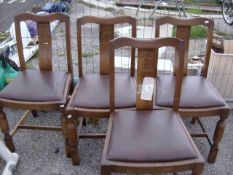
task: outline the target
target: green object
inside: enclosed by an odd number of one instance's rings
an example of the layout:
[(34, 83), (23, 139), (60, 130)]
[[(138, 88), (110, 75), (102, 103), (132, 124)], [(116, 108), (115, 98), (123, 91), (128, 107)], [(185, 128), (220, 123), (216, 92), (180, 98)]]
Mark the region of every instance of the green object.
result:
[[(207, 36), (207, 32), (208, 32), (206, 28), (202, 26), (198, 25), (199, 26), (195, 26), (191, 27), (190, 38), (193, 39), (206, 38)], [(172, 29), (172, 36), (175, 37), (176, 35), (176, 29), (175, 25)]]
[(17, 77), (18, 73), (18, 72), (13, 69), (9, 64), (6, 64), (6, 65), (5, 69), (2, 65), (2, 61), (0, 61), (0, 90), (1, 90), (9, 83), (15, 78)]
[(4, 88), (5, 87), (5, 83), (4, 70), (1, 65), (0, 67), (0, 90)]

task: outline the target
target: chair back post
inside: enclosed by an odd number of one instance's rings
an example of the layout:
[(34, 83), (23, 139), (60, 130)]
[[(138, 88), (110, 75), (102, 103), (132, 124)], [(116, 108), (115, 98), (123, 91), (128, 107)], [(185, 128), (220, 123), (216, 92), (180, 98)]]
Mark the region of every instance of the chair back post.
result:
[[(77, 34), (78, 52), (79, 70), (79, 74), (80, 78), (83, 74), (82, 63), (82, 37), (81, 39), (82, 33), (81, 26), (88, 23), (94, 23), (99, 25), (100, 26), (99, 31), (99, 36), (100, 56), (100, 74), (103, 75), (108, 75), (109, 73), (109, 62), (108, 45), (109, 41), (113, 39), (114, 37), (114, 25), (116, 24), (123, 23), (127, 23), (131, 25), (132, 29), (132, 37), (136, 37), (136, 19), (129, 16), (120, 16), (116, 17), (106, 18), (91, 16), (84, 16), (86, 17), (78, 18), (77, 21)], [(130, 75), (134, 77), (135, 61), (135, 50), (131, 48), (131, 62)]]
[(20, 15), (16, 15), (18, 16), (15, 16), (15, 27), (16, 37), (17, 47), (19, 60), (20, 66), (20, 70), (23, 71), (27, 69), (26, 67), (24, 55), (23, 50), (23, 45), (22, 41), (21, 32), (20, 21), (21, 23)]
[(185, 62), (186, 50), (185, 45), (185, 41), (182, 40), (176, 48), (175, 46), (175, 66), (174, 66), (176, 74), (175, 79), (175, 89), (174, 93), (173, 108), (174, 111), (178, 112), (180, 102), (182, 87), (183, 75), (184, 77), (183, 69)]
[(66, 50), (67, 58), (68, 72), (71, 73), (71, 74), (73, 78), (73, 64), (72, 60), (71, 45), (71, 38), (70, 23), (70, 18), (69, 16), (65, 16), (64, 20), (65, 19), (64, 23), (65, 22), (66, 38)]
[(71, 48), (70, 39), (70, 17), (61, 13), (56, 13), (45, 15), (37, 15), (30, 13), (23, 13), (16, 16), (15, 17), (15, 25), (16, 35), (17, 45), (20, 63), (21, 70), (26, 70), (25, 60), (23, 52), (23, 47), (21, 33), (20, 22), (23, 21), (27, 20), (31, 20), (37, 23), (38, 36), (39, 42), (39, 66), (40, 70), (48, 71), (52, 71), (52, 39), (50, 26), (50, 22), (57, 20), (62, 21), (60, 22), (65, 22), (66, 36), (66, 48), (67, 58), (68, 72), (72, 73), (73, 72), (72, 67)]
[[(133, 77), (135, 74), (135, 48), (132, 48), (131, 46), (131, 60), (130, 75)], [(136, 27), (137, 25), (137, 21), (134, 17), (131, 21), (132, 31), (132, 38), (137, 38), (137, 31)]]
[[(202, 25), (207, 27), (208, 28), (207, 41), (207, 45), (206, 49), (205, 60), (202, 76), (207, 77), (208, 68), (210, 56), (210, 53), (212, 45), (213, 30), (214, 22), (211, 20), (207, 18), (197, 17), (199, 18), (186, 19), (182, 19), (166, 16), (167, 17), (162, 17), (157, 19), (155, 23), (155, 27), (156, 29), (155, 33), (155, 37), (159, 37), (160, 30), (160, 26), (164, 24), (170, 24), (174, 26), (176, 26), (176, 37), (180, 39), (184, 40), (185, 44), (185, 58), (184, 62), (183, 75), (187, 75), (188, 67), (189, 47), (189, 43), (191, 30), (192, 26)], [(175, 70), (174, 72), (174, 76), (176, 74)], [(158, 53), (155, 55), (158, 56)]]
[(76, 23), (77, 33), (77, 42), (78, 58), (78, 65), (79, 77), (82, 77), (83, 76), (82, 61), (82, 46), (81, 37), (82, 33), (81, 22), (80, 23), (81, 19), (77, 19)]
[(115, 53), (114, 53), (116, 48), (115, 45), (115, 44), (114, 40), (113, 40), (109, 42), (108, 48), (109, 52), (108, 50), (109, 56), (109, 80), (110, 78), (109, 87), (109, 94), (110, 92), (109, 96), (110, 108), (110, 112), (114, 112), (115, 110)]
[(180, 98), (183, 72), (182, 68), (184, 65), (184, 53), (185, 55), (184, 41), (176, 38), (166, 37), (168, 38), (159, 38), (151, 40), (143, 40), (132, 38), (128, 38), (124, 37), (122, 38), (118, 38), (113, 40), (109, 43), (110, 73), (109, 71), (110, 79), (110, 112), (114, 112), (115, 108), (115, 85), (114, 56), (115, 49), (127, 46), (138, 49), (138, 59), (137, 82), (137, 91), (136, 108), (140, 110), (151, 109), (153, 108), (153, 101), (155, 100), (149, 101), (141, 100), (141, 91), (143, 79), (146, 77), (150, 77), (155, 78), (156, 70), (154, 69), (156, 61), (155, 60), (156, 58), (155, 53), (155, 49), (166, 46), (170, 46), (175, 48), (175, 58), (179, 60), (176, 61), (175, 69), (177, 72), (176, 81), (175, 92), (173, 108), (176, 112), (178, 109)]
[(214, 25), (214, 21), (212, 20), (207, 20), (205, 23), (208, 28), (207, 41), (206, 53), (205, 55), (204, 66), (202, 72), (202, 76), (206, 78), (207, 78), (208, 71), (210, 59), (212, 45), (213, 35)]

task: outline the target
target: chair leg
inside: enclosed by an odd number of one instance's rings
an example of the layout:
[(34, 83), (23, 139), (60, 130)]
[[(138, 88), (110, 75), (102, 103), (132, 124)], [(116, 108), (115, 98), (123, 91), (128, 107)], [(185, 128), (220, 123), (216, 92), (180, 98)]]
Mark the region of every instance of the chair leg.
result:
[(69, 115), (68, 118), (68, 122), (67, 127), (68, 137), (70, 149), (71, 156), (73, 164), (74, 165), (79, 165), (80, 163), (80, 159), (79, 152), (77, 148), (78, 144), (77, 145), (78, 141), (78, 136), (76, 127), (76, 123), (74, 119), (73, 119), (71, 115)]
[(83, 126), (86, 126), (87, 124), (86, 118), (84, 116), (83, 122)]
[(227, 119), (229, 114), (229, 110), (224, 110), (220, 115), (220, 119), (217, 123), (214, 133), (213, 140), (213, 145), (211, 147), (208, 157), (208, 162), (210, 163), (214, 163), (216, 160), (217, 155), (219, 147), (219, 143), (221, 142), (224, 132), (226, 124)]
[(201, 164), (203, 165), (197, 166), (192, 170), (192, 175), (201, 175), (204, 169), (204, 164)]
[(196, 117), (192, 117), (191, 124), (196, 124), (197, 118)]
[(11, 152), (15, 152), (15, 147), (13, 142), (12, 137), (9, 133), (9, 127), (8, 122), (6, 116), (6, 115), (3, 110), (1, 106), (0, 109), (0, 126), (2, 131), (4, 135), (4, 140), (6, 145), (9, 149)]
[(70, 148), (68, 137), (67, 128), (67, 119), (64, 113), (63, 113), (61, 117), (61, 126), (63, 135), (65, 142), (65, 148), (67, 157), (71, 158), (69, 157), (71, 157)]
[(111, 175), (111, 171), (110, 171), (109, 167), (105, 166), (101, 166), (101, 175)]
[(31, 112), (33, 116), (34, 117), (38, 117), (38, 114), (36, 110), (32, 110)]

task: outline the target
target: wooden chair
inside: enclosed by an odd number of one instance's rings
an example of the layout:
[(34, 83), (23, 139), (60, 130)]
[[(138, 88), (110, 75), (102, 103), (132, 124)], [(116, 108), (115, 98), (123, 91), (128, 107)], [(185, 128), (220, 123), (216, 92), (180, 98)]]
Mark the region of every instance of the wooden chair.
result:
[[(204, 161), (191, 138), (178, 113), (178, 108), (179, 104), (182, 80), (182, 71), (184, 56), (184, 42), (175, 38), (162, 38), (150, 40), (142, 40), (130, 38), (119, 38), (110, 42), (109, 46), (110, 60), (110, 107), (111, 111), (108, 129), (102, 157), (101, 168), (101, 175), (109, 175), (113, 172), (124, 173), (163, 173), (184, 171), (191, 170), (194, 175), (199, 175), (202, 173), (204, 166)], [(176, 60), (176, 85), (175, 83), (173, 106), (171, 110), (153, 110), (153, 98), (149, 101), (142, 100), (141, 98), (143, 83), (145, 77), (150, 77), (154, 79), (157, 75), (157, 71), (156, 69), (158, 60), (155, 56), (155, 48), (165, 47), (163, 46), (170, 46), (175, 48)], [(138, 49), (137, 89), (136, 110), (132, 111), (116, 111), (115, 102), (116, 93), (115, 88), (114, 59), (114, 50), (126, 46), (130, 46)]]
[[(211, 50), (213, 31), (214, 23), (212, 20), (205, 18), (181, 19), (170, 17), (163, 17), (156, 20), (156, 32), (155, 37), (159, 37), (159, 32), (160, 25), (167, 24), (171, 24), (176, 26), (176, 37), (185, 41), (185, 55), (183, 76), (183, 84), (179, 109), (181, 115), (186, 116), (193, 117), (192, 123), (194, 123), (197, 119), (202, 129), (203, 133), (190, 134), (194, 137), (206, 137), (211, 147), (208, 158), (208, 162), (212, 163), (215, 162), (218, 150), (218, 147), (223, 135), (226, 123), (230, 109), (224, 100), (209, 82), (206, 78), (207, 76)], [(207, 44), (205, 57), (204, 61), (204, 65), (202, 71), (201, 76), (187, 76), (188, 54), (189, 45), (191, 26), (201, 25), (208, 28), (207, 37)], [(173, 101), (173, 91), (175, 84), (175, 76), (168, 76), (159, 76), (157, 79), (157, 97), (155, 100), (155, 107), (172, 107)], [(216, 116), (216, 115), (220, 117), (220, 119), (217, 123), (212, 142), (199, 118), (200, 117), (207, 117)], [(177, 73), (174, 71), (174, 75)]]
[[(77, 136), (76, 126), (74, 118), (75, 116), (84, 117), (109, 117), (109, 96), (108, 98), (109, 90), (109, 67), (108, 48), (108, 44), (110, 40), (114, 38), (114, 25), (121, 23), (128, 23), (132, 28), (132, 36), (136, 38), (136, 19), (128, 16), (123, 16), (108, 18), (103, 18), (90, 16), (87, 16), (77, 19), (77, 32), (79, 72), (79, 82), (76, 86), (66, 109), (67, 115), (73, 115), (73, 125), (71, 121), (68, 127), (68, 131), (70, 136), (70, 146), (73, 152), (71, 153), (73, 164), (77, 165), (80, 163), (78, 150), (75, 148), (78, 142), (78, 138), (91, 138), (95, 137), (100, 138), (105, 138), (105, 134), (78, 134)], [(82, 60), (82, 43), (81, 39), (82, 33), (81, 26), (90, 23), (94, 23), (99, 25), (99, 36), (100, 58), (100, 74), (93, 74), (83, 75)], [(131, 49), (131, 64), (130, 75), (126, 74), (118, 74), (116, 86), (118, 98), (117, 99), (117, 105), (118, 109), (128, 109), (135, 108), (136, 91), (134, 78), (135, 60), (135, 53), (134, 49)], [(80, 119), (79, 124), (78, 133), (80, 133), (82, 124), (86, 120)]]
[[(72, 79), (72, 63), (70, 45), (70, 20), (69, 16), (59, 13), (49, 14), (51, 15), (38, 16), (34, 14), (27, 13), (23, 13), (15, 16), (15, 24), (17, 44), (21, 71), (16, 79), (12, 82), (0, 92), (0, 125), (5, 137), (5, 142), (7, 146), (11, 151), (15, 151), (15, 147), (13, 143), (12, 137), (18, 129), (26, 129), (49, 130), (61, 130), (62, 128), (65, 138), (66, 138), (66, 117), (64, 114)], [(31, 20), (37, 22), (38, 35), (39, 41), (39, 70), (27, 70), (24, 55), (21, 34), (20, 21)], [(54, 71), (52, 67), (52, 45), (50, 27), (50, 22), (54, 21), (55, 19), (65, 23), (66, 36), (65, 34), (66, 42), (67, 65), (68, 69), (68, 72), (60, 71)], [(32, 110), (56, 110), (62, 112), (61, 123), (61, 127), (30, 125), (24, 124), (26, 119)], [(9, 131), (9, 127), (6, 115), (3, 111), (3, 107), (22, 109), (27, 110), (23, 116), (19, 121), (11, 132)], [(66, 145), (69, 140), (66, 139)]]

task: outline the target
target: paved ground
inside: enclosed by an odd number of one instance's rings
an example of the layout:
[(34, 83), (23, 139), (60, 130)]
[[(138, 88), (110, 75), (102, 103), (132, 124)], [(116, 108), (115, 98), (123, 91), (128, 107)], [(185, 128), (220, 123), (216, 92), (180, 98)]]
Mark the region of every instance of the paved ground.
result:
[(46, 2), (43, 0), (0, 0), (0, 32), (4, 32), (5, 31), (9, 28), (11, 23), (13, 22), (14, 18), (15, 15), (24, 12), (31, 11), (32, 7), (36, 4), (36, 5), (40, 5)]
[(215, 28), (218, 32), (227, 34), (229, 36), (232, 38), (233, 36), (233, 25), (230, 25), (226, 24), (224, 20), (222, 19), (216, 19), (214, 20), (215, 24)]

